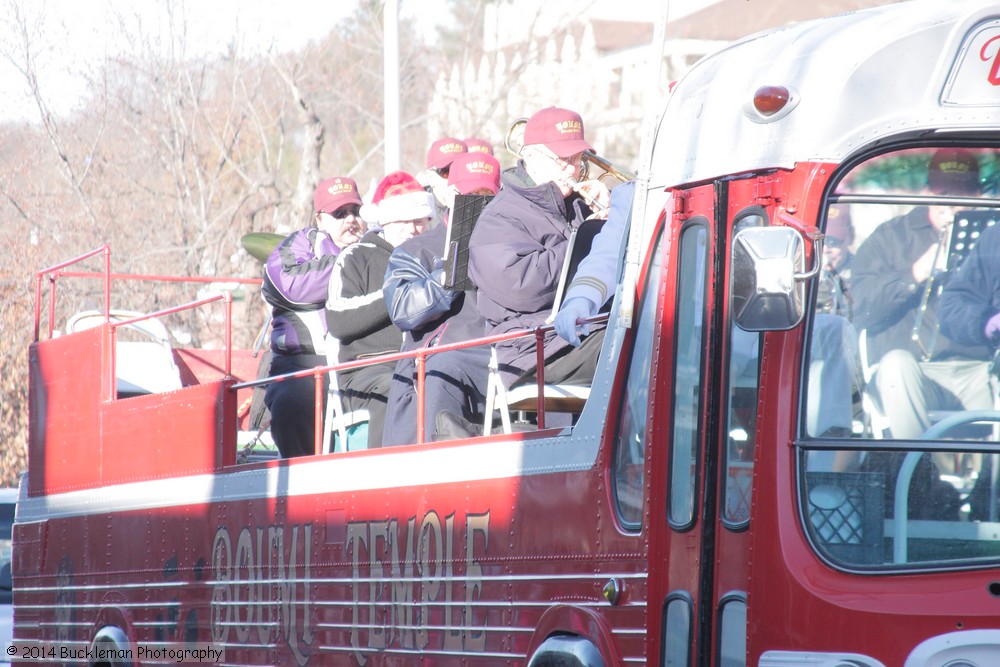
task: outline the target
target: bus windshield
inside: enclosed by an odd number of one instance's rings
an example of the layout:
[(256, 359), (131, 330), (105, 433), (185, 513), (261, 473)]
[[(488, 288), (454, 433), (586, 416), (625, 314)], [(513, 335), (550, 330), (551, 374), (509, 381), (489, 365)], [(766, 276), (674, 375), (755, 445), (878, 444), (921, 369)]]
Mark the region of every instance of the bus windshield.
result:
[(1000, 334), (1000, 148), (941, 145), (888, 151), (853, 165), (838, 179), (820, 216), (825, 234), (821, 272), (812, 292), (812, 310), (803, 367), (800, 454), (802, 515), (814, 545), (830, 562), (848, 569), (967, 566), (1000, 557), (1000, 519), (997, 502), (1000, 418), (997, 389)]

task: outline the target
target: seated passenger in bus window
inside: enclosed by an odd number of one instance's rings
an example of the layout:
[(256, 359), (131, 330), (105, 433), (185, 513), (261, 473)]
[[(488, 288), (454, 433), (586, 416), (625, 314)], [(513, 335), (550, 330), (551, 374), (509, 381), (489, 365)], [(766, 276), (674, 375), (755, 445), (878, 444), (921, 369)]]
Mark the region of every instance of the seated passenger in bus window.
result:
[[(1000, 223), (985, 228), (966, 258), (956, 271), (942, 292), (940, 309), (942, 332), (959, 343), (970, 346), (990, 345), (993, 349), (1000, 348)], [(1000, 211), (994, 211), (994, 217), (1000, 217)]]
[[(919, 206), (878, 226), (859, 248), (853, 266), (854, 322), (859, 329), (867, 329), (868, 363), (877, 364), (873, 379), (893, 439), (918, 439), (931, 425), (931, 410), (969, 410), (990, 408), (993, 404), (988, 381), (989, 350), (982, 339), (976, 346), (954, 340), (950, 329), (939, 329), (939, 286), (950, 278), (945, 271), (946, 245), (958, 206)], [(944, 148), (932, 153), (925, 193), (956, 196), (976, 196), (980, 193), (978, 160), (975, 154), (963, 149)], [(951, 473), (947, 462), (941, 459), (942, 473)]]
[[(587, 202), (597, 201), (606, 206), (610, 197), (607, 188), (598, 181), (578, 182), (584, 150), (593, 150), (584, 137), (584, 127), (579, 113), (551, 106), (532, 115), (525, 127), (522, 158), (514, 169), (503, 174), (503, 189), (484, 209), (471, 236), (469, 247), (469, 273), (479, 289), (479, 307), (486, 321), (486, 335), (533, 328), (545, 324), (552, 311), (572, 229), (592, 217), (607, 217)], [(574, 347), (551, 331), (544, 334), (545, 382), (590, 385), (605, 332), (603, 327), (587, 336), (579, 347)], [(506, 387), (531, 380), (536, 368), (535, 338), (525, 337), (497, 344), (500, 378)]]
[[(338, 363), (398, 352), (402, 342), (401, 332), (391, 321), (383, 299), (382, 287), (390, 255), (394, 248), (422, 231), (434, 215), (433, 197), (423, 189), (412, 175), (402, 171), (389, 174), (377, 185), (372, 202), (361, 207), (361, 215), (373, 228), (359, 240), (339, 255), (330, 280), (326, 314), (333, 352)], [(348, 411), (369, 410), (368, 448), (381, 447), (388, 391), (395, 362), (363, 366), (339, 372), (338, 379), (345, 407)]]
[[(391, 319), (403, 332), (403, 350), (413, 350), (424, 346), (445, 344), (482, 337), (485, 323), (478, 309), (475, 290), (457, 291), (444, 287), (441, 259), (445, 254), (449, 220), (446, 214), (444, 223), (403, 243), (391, 253), (383, 287), (383, 296)], [(476, 346), (426, 356), (424, 394), (424, 429), (435, 430), (431, 439), (440, 440), (477, 435), (477, 424), (482, 425), (489, 360), (489, 347)], [(416, 443), (417, 405), (417, 375), (415, 358), (405, 358), (397, 362), (388, 396), (387, 416), (383, 436), (383, 446)], [(496, 194), (500, 185), (500, 164), (493, 156), (483, 153), (462, 153), (450, 163), (448, 181), (455, 194)]]
[[(862, 384), (857, 359), (857, 333), (849, 321), (836, 315), (818, 314), (813, 324), (809, 354), (806, 417), (806, 431), (810, 436), (828, 438), (851, 438), (854, 415), (854, 396)], [(747, 332), (734, 325), (731, 346), (731, 375), (735, 383), (748, 371), (758, 373), (758, 334)], [(807, 470), (841, 472), (854, 469), (858, 463), (848, 452), (821, 451), (809, 451)], [(745, 424), (747, 431), (754, 429), (755, 424)]]
[(823, 250), (823, 260), (818, 288), (817, 311), (841, 316), (849, 319), (853, 318), (852, 299), (850, 291), (851, 270), (854, 257), (851, 247), (855, 238), (849, 204), (834, 204), (828, 209)]
[(853, 325), (845, 318), (835, 315), (821, 313), (816, 315), (810, 342), (809, 363), (809, 382), (807, 392), (807, 431), (810, 435), (820, 437), (851, 437), (854, 415), (854, 396), (861, 388), (862, 380), (858, 358), (858, 335)]
[[(1000, 224), (993, 224), (983, 229), (977, 241), (942, 292), (940, 310), (942, 331), (957, 342), (971, 346), (989, 345), (996, 361), (1000, 346)], [(994, 457), (971, 454), (967, 456), (977, 473), (977, 479), (969, 499), (971, 520), (984, 520), (989, 518), (989, 503)], [(993, 383), (997, 381), (997, 363), (991, 365)], [(992, 211), (991, 216), (995, 221), (1000, 215), (1000, 211)]]

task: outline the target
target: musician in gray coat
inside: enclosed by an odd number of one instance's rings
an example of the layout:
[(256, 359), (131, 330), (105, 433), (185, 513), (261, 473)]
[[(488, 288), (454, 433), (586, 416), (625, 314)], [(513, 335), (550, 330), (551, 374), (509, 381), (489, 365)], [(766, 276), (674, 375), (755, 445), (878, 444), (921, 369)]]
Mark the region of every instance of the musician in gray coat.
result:
[[(546, 324), (552, 310), (571, 231), (590, 216), (606, 216), (609, 192), (599, 181), (578, 182), (584, 150), (593, 150), (585, 138), (581, 116), (570, 110), (552, 107), (537, 112), (527, 121), (521, 158), (516, 167), (502, 174), (502, 191), (484, 208), (469, 242), (469, 273), (479, 290), (479, 307), (486, 321), (487, 336)], [(576, 349), (551, 330), (544, 335), (545, 381), (549, 383), (591, 384), (603, 336), (603, 328), (596, 329)], [(536, 346), (534, 336), (503, 342), (497, 346), (501, 379), (507, 387), (532, 379), (536, 366)], [(603, 208), (600, 214), (588, 203), (596, 200)]]

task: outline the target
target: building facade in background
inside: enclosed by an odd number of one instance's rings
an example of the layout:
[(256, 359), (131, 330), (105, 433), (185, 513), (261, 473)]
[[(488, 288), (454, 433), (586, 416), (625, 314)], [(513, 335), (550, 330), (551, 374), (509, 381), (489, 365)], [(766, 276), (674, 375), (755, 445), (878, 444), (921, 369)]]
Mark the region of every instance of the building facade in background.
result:
[[(805, 4), (794, 0), (697, 0), (687, 3), (652, 2), (626, 3), (603, 0), (569, 6), (537, 0), (505, 0), (487, 5), (482, 39), (483, 53), (478, 62), (455, 63), (437, 78), (429, 110), (428, 137), (485, 135), (501, 149), (508, 124), (552, 104), (574, 109), (584, 117), (588, 138), (600, 154), (623, 165), (634, 165), (639, 153), (644, 109), (661, 109), (671, 82), (677, 80), (702, 57), (743, 36), (791, 22), (827, 16), (893, 2), (898, 0), (819, 0)], [(662, 66), (657, 74), (649, 62), (655, 24), (668, 11)], [(500, 150), (501, 160), (512, 156)], [(679, 12), (701, 7), (682, 16)]]

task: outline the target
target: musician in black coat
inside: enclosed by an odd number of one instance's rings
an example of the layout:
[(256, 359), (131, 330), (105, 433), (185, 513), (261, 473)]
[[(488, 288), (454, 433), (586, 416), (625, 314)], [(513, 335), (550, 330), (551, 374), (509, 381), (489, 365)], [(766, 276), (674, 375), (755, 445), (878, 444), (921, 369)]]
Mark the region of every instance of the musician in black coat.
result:
[[(949, 279), (939, 263), (944, 254), (942, 242), (949, 233), (957, 208), (948, 206), (918, 206), (905, 215), (894, 218), (880, 225), (859, 248), (854, 262), (853, 281), (855, 323), (858, 329), (866, 329), (870, 363), (879, 363), (874, 379), (883, 408), (889, 419), (892, 438), (917, 439), (931, 424), (928, 414), (931, 410), (963, 410), (984, 409), (992, 406), (987, 370), (988, 351), (983, 345), (971, 346), (953, 341), (938, 325), (938, 285)], [(978, 162), (974, 154), (956, 149), (941, 149), (931, 158), (927, 192), (938, 195), (967, 196), (978, 194)]]

